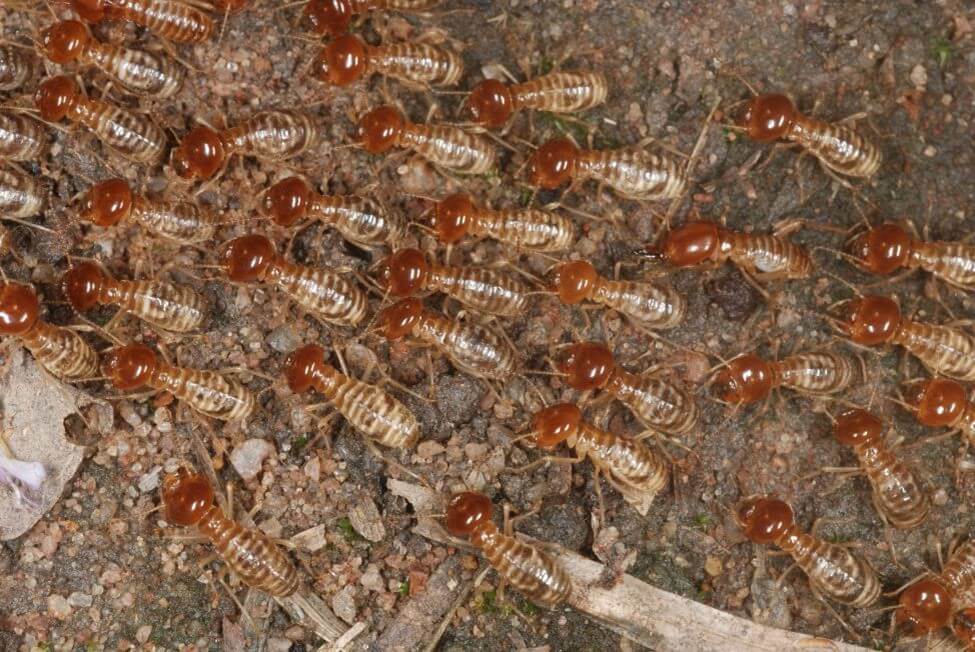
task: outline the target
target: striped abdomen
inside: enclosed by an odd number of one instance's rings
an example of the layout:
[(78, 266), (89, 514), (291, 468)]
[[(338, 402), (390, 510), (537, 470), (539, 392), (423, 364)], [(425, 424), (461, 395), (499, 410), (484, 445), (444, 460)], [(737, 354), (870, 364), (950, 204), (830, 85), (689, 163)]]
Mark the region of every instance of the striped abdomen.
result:
[(813, 263), (805, 249), (786, 239), (771, 235), (739, 233), (728, 233), (722, 240), (722, 250), (727, 246), (726, 256), (740, 267), (757, 274), (770, 278), (799, 279), (808, 278), (813, 272)]
[(459, 81), (463, 73), (463, 64), (460, 58), (449, 50), (432, 45), (417, 43), (401, 43), (368, 48), (369, 63), (377, 72), (403, 81), (438, 86), (454, 85)]
[(975, 541), (969, 540), (955, 549), (944, 566), (940, 575), (946, 587), (953, 593), (959, 604), (970, 604), (975, 601), (975, 572)]
[(646, 327), (663, 329), (675, 327), (683, 320), (686, 310), (686, 301), (670, 284), (649, 282), (616, 281), (605, 279), (596, 284), (590, 299), (595, 302), (602, 304), (627, 316)]
[(524, 313), (527, 308), (529, 287), (512, 275), (490, 269), (470, 267), (445, 267), (431, 264), (427, 288), (431, 290), (443, 292), (470, 307), (483, 312), (500, 316), (511, 317)]
[(91, 63), (119, 82), (124, 87), (134, 93), (162, 99), (168, 98), (178, 92), (183, 82), (184, 71), (175, 61), (143, 51), (130, 49), (108, 44), (92, 43), (85, 52)]
[(875, 507), (885, 520), (895, 527), (902, 529), (908, 529), (919, 525), (927, 516), (930, 506), (929, 497), (919, 487), (910, 470), (894, 457), (882, 442), (863, 444), (853, 447), (872, 487)]
[(862, 608), (872, 604), (879, 598), (881, 586), (875, 572), (867, 562), (850, 552), (847, 548), (821, 540), (800, 531), (793, 526), (775, 542), (779, 547), (791, 555), (799, 567), (806, 573), (813, 588), (825, 596), (850, 606)]
[(640, 200), (653, 200), (672, 199), (681, 196), (686, 186), (686, 175), (684, 169), (674, 160), (666, 156), (652, 153), (638, 149), (605, 150), (583, 150), (580, 154), (577, 166), (577, 175), (581, 178), (591, 178), (612, 188), (625, 197)]
[(649, 427), (671, 434), (679, 434), (687, 432), (695, 427), (698, 421), (698, 410), (693, 397), (681, 389), (659, 378), (641, 376), (617, 369), (606, 385), (606, 389), (626, 405)]
[(44, 203), (44, 199), (39, 186), (33, 177), (14, 172), (0, 166), (0, 216), (7, 217), (24, 218), (39, 214), (42, 210)]
[(15, 161), (29, 161), (38, 162), (46, 154), (48, 147), (48, 139), (46, 130), (42, 123), (17, 113), (0, 112), (0, 157)]
[(571, 592), (571, 583), (564, 571), (550, 556), (540, 551), (537, 547), (500, 532), (494, 524), (489, 522), (476, 531), (472, 540), (488, 561), (505, 580), (535, 603), (548, 608), (553, 608), (564, 602)]
[(209, 38), (213, 30), (213, 21), (207, 14), (185, 2), (173, 0), (105, 0), (106, 17), (110, 19), (127, 20), (142, 26), (164, 38), (176, 42), (190, 43), (201, 42)]
[(137, 162), (149, 165), (158, 164), (162, 160), (166, 143), (165, 133), (150, 119), (144, 115), (130, 112), (96, 100), (80, 99), (75, 104), (71, 113), (73, 118), (90, 129), (109, 147), (125, 157)]
[(243, 421), (252, 413), (255, 406), (255, 396), (237, 381), (229, 381), (217, 373), (205, 370), (178, 368), (160, 364), (160, 368), (156, 373), (151, 384), (154, 388), (168, 391), (178, 399), (185, 402), (198, 411), (208, 416), (225, 421)]
[(975, 245), (957, 242), (914, 242), (912, 250), (907, 265), (925, 270), (949, 283), (971, 290), (975, 289)]
[(399, 140), (401, 146), (411, 148), (435, 165), (463, 174), (483, 174), (494, 168), (496, 160), (496, 152), (489, 140), (481, 136), (469, 133), (457, 127), (447, 126), (407, 125), (402, 131)]
[(891, 342), (902, 346), (915, 356), (934, 374), (938, 374), (959, 380), (970, 381), (975, 380), (975, 338), (960, 330), (946, 326), (910, 321), (905, 321), (892, 337)]
[(639, 442), (632, 439), (620, 437), (582, 422), (574, 447), (580, 457), (588, 456), (594, 465), (607, 475), (609, 481), (641, 515), (646, 515), (656, 494), (668, 483), (669, 473), (667, 466), (659, 456)]
[(52, 325), (39, 321), (29, 332), (21, 336), (23, 344), (33, 355), (36, 361), (57, 377), (68, 379), (79, 379), (95, 377), (99, 374), (99, 361), (97, 353), (78, 333), (72, 330)]
[(180, 201), (170, 202), (150, 200), (136, 197), (133, 202), (132, 215), (149, 230), (161, 236), (183, 243), (192, 243), (208, 241), (212, 238), (220, 221), (217, 215), (192, 203)]
[(28, 54), (26, 49), (8, 45), (0, 45), (0, 91), (13, 91), (26, 85), (34, 76), (37, 67), (34, 58)]
[(477, 377), (485, 377), (503, 381), (510, 379), (515, 370), (517, 355), (508, 343), (494, 332), (472, 323), (455, 320), (448, 320), (432, 313), (424, 313), (413, 329), (413, 334), (420, 339), (434, 345), (447, 356), (459, 370)]
[(538, 251), (559, 251), (567, 249), (573, 244), (575, 237), (575, 227), (571, 220), (561, 214), (535, 209), (506, 209), (498, 210), (482, 209), (469, 230), (475, 236), (490, 237), (526, 249)]
[(183, 333), (200, 329), (206, 319), (207, 309), (205, 301), (191, 288), (158, 281), (122, 281), (113, 282), (105, 293), (105, 300), (164, 330)]
[(411, 448), (419, 438), (420, 426), (414, 414), (401, 403), (378, 387), (344, 375), (332, 369), (317, 387), (326, 397), (330, 399), (337, 409), (353, 427), (384, 446), (395, 448)]
[(608, 84), (603, 74), (592, 72), (557, 72), (544, 75), (524, 83), (511, 86), (510, 90), (515, 106), (557, 113), (565, 113), (585, 110), (603, 103), (608, 95)]
[(323, 269), (296, 265), (282, 261), (278, 261), (269, 268), (268, 280), (274, 283), (300, 305), (326, 322), (342, 325), (355, 325), (364, 318), (367, 306), (367, 296), (353, 283), (333, 272)]
[(211, 541), (219, 554), (243, 583), (275, 597), (286, 597), (296, 592), (301, 583), (295, 566), (285, 554), (261, 531), (244, 527), (223, 515), (218, 507), (212, 506), (198, 524), (199, 531)]
[(368, 199), (356, 196), (324, 196), (313, 200), (309, 208), (309, 214), (317, 215), (326, 223), (331, 225), (339, 231), (346, 240), (366, 246), (372, 246), (398, 242), (403, 236), (407, 228), (401, 220), (391, 217), (380, 206)]
[(881, 151), (873, 144), (848, 127), (828, 123), (811, 118), (803, 118), (796, 121), (787, 137), (791, 140), (798, 143), (819, 159), (826, 167), (840, 174), (861, 178), (870, 178), (878, 171), (882, 161)]
[(270, 161), (281, 161), (301, 154), (317, 146), (319, 136), (317, 128), (307, 114), (291, 111), (263, 111), (246, 120), (242, 124), (223, 133), (228, 149)]
[(814, 394), (831, 394), (844, 390), (860, 377), (858, 368), (850, 358), (830, 352), (815, 352), (793, 355), (772, 363), (778, 385), (785, 386), (798, 391)]

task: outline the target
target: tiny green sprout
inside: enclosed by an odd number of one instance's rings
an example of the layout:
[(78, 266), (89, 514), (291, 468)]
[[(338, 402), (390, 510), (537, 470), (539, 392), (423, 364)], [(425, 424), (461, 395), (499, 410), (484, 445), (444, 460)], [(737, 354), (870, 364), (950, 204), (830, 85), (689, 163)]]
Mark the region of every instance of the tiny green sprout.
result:
[(525, 600), (521, 602), (520, 608), (521, 612), (527, 617), (533, 617), (539, 612), (539, 608), (533, 603), (529, 601)]
[(520, 202), (523, 207), (527, 207), (532, 199), (533, 193), (530, 189), (522, 188), (520, 195)]
[(481, 594), (477, 605), (482, 613), (496, 613), (497, 609), (496, 600), (497, 596), (495, 590), (490, 590)]
[(934, 56), (938, 61), (941, 68), (944, 68), (947, 63), (955, 53), (955, 47), (952, 42), (945, 38), (942, 37), (935, 40), (932, 47), (932, 52)]
[(405, 596), (409, 594), (410, 586), (409, 581), (407, 580), (401, 582), (397, 590), (397, 591), (401, 596)]
[(706, 513), (702, 513), (695, 516), (695, 523), (697, 527), (703, 528), (711, 524), (712, 520), (712, 516)]
[(554, 69), (554, 61), (545, 57), (540, 61), (539, 68), (540, 74), (546, 74), (550, 72)]
[(352, 543), (358, 541), (360, 537), (353, 527), (349, 518), (343, 517), (338, 521), (337, 526), (343, 537), (347, 543)]
[(293, 444), (293, 449), (296, 453), (300, 453), (303, 449), (308, 443), (308, 437), (304, 435), (300, 435), (294, 439)]

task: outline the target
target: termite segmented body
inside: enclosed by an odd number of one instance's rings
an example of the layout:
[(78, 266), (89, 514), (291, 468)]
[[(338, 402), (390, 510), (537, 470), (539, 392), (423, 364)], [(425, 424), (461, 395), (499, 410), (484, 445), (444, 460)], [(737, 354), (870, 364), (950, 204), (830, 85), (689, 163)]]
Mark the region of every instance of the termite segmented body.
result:
[(71, 77), (59, 76), (45, 80), (39, 87), (35, 99), (42, 118), (50, 122), (56, 122), (66, 118), (88, 127), (109, 147), (128, 159), (147, 165), (154, 165), (161, 162), (167, 141), (165, 133), (148, 117), (119, 108), (98, 100), (85, 98)]
[(186, 201), (158, 201), (134, 194), (128, 182), (123, 179), (111, 179), (96, 184), (89, 189), (80, 212), (80, 218), (101, 227), (110, 227), (130, 217), (136, 220), (152, 233), (183, 243), (196, 243), (210, 240), (220, 222), (218, 215)]
[(180, 89), (183, 81), (183, 69), (172, 60), (142, 51), (99, 42), (92, 37), (83, 23), (71, 19), (56, 23), (41, 35), (45, 54), (53, 63), (64, 64), (78, 63), (97, 67), (133, 93), (164, 99), (172, 96)]
[(860, 178), (871, 178), (879, 169), (883, 156), (877, 147), (850, 128), (837, 124), (831, 124), (802, 114), (787, 96), (779, 94), (768, 94), (752, 98), (747, 104), (739, 124), (750, 138), (758, 142), (770, 142), (783, 139), (796, 143), (814, 155), (826, 168), (840, 174)]
[(586, 110), (603, 103), (608, 95), (608, 84), (603, 74), (592, 72), (557, 72), (544, 75), (524, 83), (508, 85), (493, 79), (486, 79), (473, 88), (468, 98), (468, 104), (476, 122), (487, 128), (503, 127), (518, 110), (525, 108), (555, 113), (568, 113)]
[(278, 182), (269, 188), (265, 196), (264, 207), (275, 223), (287, 228), (307, 217), (315, 218), (337, 229), (346, 240), (367, 247), (394, 243), (402, 239), (406, 231), (406, 225), (403, 220), (389, 214), (380, 206), (371, 200), (357, 196), (324, 196), (311, 190), (306, 182), (297, 177), (289, 177)]
[(813, 270), (812, 260), (805, 249), (780, 236), (736, 232), (705, 221), (693, 221), (671, 231), (666, 235), (662, 244), (646, 247), (646, 255), (677, 267), (693, 266), (708, 262), (718, 264), (729, 260), (738, 267), (765, 280), (809, 278)]
[(51, 325), (40, 319), (40, 305), (36, 294), (31, 286), (14, 283), (2, 283), (0, 287), (0, 335), (16, 336), (33, 355), (36, 361), (54, 375), (66, 379), (81, 379), (95, 377), (98, 373), (98, 355), (90, 345), (75, 331)]
[(604, 473), (607, 480), (638, 513), (645, 516), (658, 492), (667, 485), (669, 477), (668, 467), (660, 457), (641, 443), (632, 439), (617, 436), (607, 431), (595, 427), (583, 420), (581, 411), (576, 405), (565, 403), (547, 407), (537, 412), (533, 417), (532, 430), (533, 439), (539, 448), (550, 449), (564, 441), (569, 448), (574, 449), (579, 459), (589, 458), (595, 467)]
[(444, 266), (429, 262), (418, 249), (408, 248), (396, 251), (384, 261), (381, 274), (381, 281), (393, 296), (398, 298), (412, 296), (422, 292), (441, 292), (476, 310), (495, 315), (511, 317), (524, 313), (527, 308), (529, 288), (517, 277), (497, 270), (464, 266)]
[(39, 214), (44, 206), (45, 198), (39, 185), (33, 177), (0, 167), (0, 217), (24, 218)]
[(308, 19), (315, 31), (321, 34), (328, 32), (334, 35), (341, 35), (347, 31), (353, 16), (375, 10), (389, 10), (401, 12), (417, 13), (424, 12), (440, 4), (441, 0), (309, 0), (304, 9), (304, 14)]
[(326, 397), (354, 428), (381, 444), (393, 448), (413, 448), (420, 435), (420, 426), (415, 416), (401, 403), (380, 388), (342, 374), (330, 365), (324, 362), (325, 352), (323, 348), (313, 343), (293, 351), (285, 361), (284, 372), (292, 392), (301, 393), (313, 388)]
[(641, 325), (649, 328), (662, 329), (673, 328), (683, 321), (686, 310), (686, 300), (667, 283), (623, 281), (607, 279), (599, 275), (591, 263), (584, 261), (573, 261), (559, 266), (555, 271), (554, 285), (560, 299), (565, 304), (577, 304), (583, 301), (590, 301), (604, 305), (629, 317)]
[(487, 560), (505, 580), (535, 603), (548, 608), (555, 608), (568, 598), (572, 589), (570, 579), (559, 564), (536, 546), (526, 543), (511, 535), (500, 531), (492, 520), (493, 509), (490, 500), (482, 493), (464, 492), (454, 495), (448, 504), (445, 521), (446, 528), (451, 535), (458, 537), (469, 537), (471, 544), (478, 548)]
[(222, 262), (228, 277), (232, 281), (242, 283), (270, 283), (277, 286), (301, 306), (324, 321), (340, 325), (355, 325), (364, 318), (367, 306), (367, 297), (356, 285), (330, 270), (303, 266), (288, 262), (276, 252), (275, 247), (269, 239), (260, 235), (238, 237), (226, 244), (222, 254)]
[(34, 77), (39, 67), (34, 57), (30, 55), (27, 49), (10, 45), (0, 45), (0, 91), (8, 92), (24, 88)]
[(183, 43), (195, 43), (204, 41), (212, 35), (214, 22), (207, 14), (188, 3), (176, 0), (71, 0), (71, 6), (85, 22), (96, 23), (105, 20), (120, 21), (129, 21), (141, 26), (167, 40)]
[(432, 219), (432, 225), (440, 241), (446, 243), (457, 242), (467, 235), (478, 237), (488, 237), (529, 250), (548, 252), (568, 249), (574, 243), (576, 231), (573, 222), (562, 215), (537, 209), (508, 209), (494, 210), (476, 206), (468, 195), (460, 193), (449, 196), (436, 204)]
[(925, 520), (930, 508), (930, 498), (918, 485), (911, 471), (895, 457), (883, 438), (883, 425), (877, 417), (863, 409), (853, 408), (839, 415), (834, 422), (834, 437), (842, 444), (852, 447), (872, 487), (874, 506), (884, 521), (899, 529), (911, 529)]
[(729, 361), (726, 366), (716, 373), (712, 382), (720, 400), (734, 404), (749, 404), (766, 399), (776, 387), (784, 387), (812, 395), (830, 395), (844, 390), (863, 378), (858, 365), (849, 357), (830, 352), (823, 351), (796, 354), (777, 360), (767, 361), (754, 354), (743, 354)]
[(224, 514), (215, 503), (213, 489), (204, 476), (181, 469), (176, 473), (167, 475), (163, 480), (161, 491), (166, 521), (174, 525), (196, 527), (201, 535), (209, 539), (225, 562), (244, 584), (279, 598), (291, 595), (300, 588), (300, 580), (296, 567), (281, 549), (277, 546), (260, 530), (245, 527)]
[(928, 272), (954, 286), (967, 290), (975, 290), (975, 245), (961, 242), (939, 241), (927, 242), (915, 239), (901, 225), (886, 223), (855, 234), (847, 243), (847, 251), (854, 257), (861, 268), (872, 273), (886, 275), (902, 269), (920, 269)]
[(120, 309), (162, 329), (180, 333), (195, 331), (201, 328), (207, 317), (207, 307), (202, 297), (190, 288), (159, 281), (130, 281), (113, 279), (96, 264), (91, 262), (81, 262), (73, 265), (64, 275), (62, 281), (63, 290), (74, 309), (80, 312), (86, 311), (100, 304), (118, 305)]
[(881, 585), (875, 572), (867, 561), (849, 551), (847, 547), (828, 542), (801, 531), (796, 525), (793, 510), (788, 504), (778, 499), (766, 497), (750, 497), (739, 502), (734, 511), (735, 517), (745, 536), (754, 543), (775, 545), (790, 555), (807, 576), (814, 591), (841, 603), (860, 608), (872, 605), (880, 595)]
[(314, 74), (318, 79), (336, 86), (345, 86), (373, 73), (379, 74), (399, 80), (409, 85), (442, 86), (456, 85), (463, 74), (463, 64), (461, 59), (451, 51), (434, 45), (408, 42), (376, 46), (370, 46), (357, 36), (346, 34), (331, 41), (320, 53), (314, 65)]
[(833, 321), (834, 326), (854, 343), (869, 346), (881, 345), (887, 343), (901, 346), (921, 361), (932, 373), (967, 381), (975, 380), (975, 338), (962, 330), (946, 326), (915, 321), (903, 317), (897, 304), (892, 298), (877, 296), (866, 296), (844, 302), (837, 307), (841, 316)]
[(685, 170), (677, 161), (665, 155), (648, 152), (642, 149), (584, 150), (567, 138), (557, 138), (547, 142), (536, 150), (529, 162), (529, 180), (532, 185), (545, 189), (553, 190), (570, 181), (577, 182), (593, 179), (612, 188), (624, 197), (637, 200), (656, 200), (673, 199), (682, 196), (687, 183)]
[(141, 343), (112, 348), (103, 355), (102, 370), (118, 390), (134, 390), (145, 387), (160, 391), (167, 391), (203, 414), (223, 421), (243, 421), (251, 415), (256, 403), (254, 395), (238, 382), (211, 371), (178, 367), (159, 359), (153, 350)]
[(434, 346), (445, 354), (458, 369), (473, 376), (505, 381), (510, 379), (516, 369), (518, 356), (510, 343), (490, 330), (469, 322), (448, 319), (424, 309), (422, 302), (416, 298), (405, 298), (380, 313), (379, 321), (383, 324), (386, 337), (392, 341), (409, 335)]
[(952, 631), (958, 640), (966, 646), (965, 650), (970, 650), (975, 649), (975, 607), (968, 607), (958, 611), (953, 614), (951, 622), (951, 627)]
[(319, 130), (307, 114), (294, 111), (263, 111), (244, 121), (236, 127), (217, 131), (205, 126), (196, 127), (186, 134), (171, 155), (171, 164), (178, 175), (186, 179), (209, 179), (221, 169), (232, 154), (250, 155), (269, 161), (282, 161), (302, 154), (316, 146), (319, 139)]
[(400, 111), (391, 106), (382, 106), (367, 113), (359, 122), (359, 138), (365, 151), (375, 154), (383, 153), (394, 147), (409, 148), (435, 165), (458, 173), (474, 175), (487, 173), (496, 166), (496, 152), (490, 141), (481, 135), (473, 134), (457, 127), (444, 125), (420, 125), (407, 120)]
[(48, 149), (48, 138), (46, 130), (43, 124), (29, 117), (16, 113), (0, 112), (0, 157), (15, 161), (39, 161), (46, 153)]
[(929, 427), (946, 427), (959, 430), (970, 442), (975, 443), (975, 407), (964, 387), (954, 380), (935, 378), (908, 382), (904, 388), (904, 401), (912, 410), (918, 422)]
[(963, 604), (970, 602), (975, 585), (975, 542), (967, 541), (956, 549), (950, 556), (941, 573), (921, 580), (910, 585), (899, 595), (899, 607), (895, 619), (899, 626), (906, 628), (914, 635), (920, 636), (948, 625), (955, 609)]

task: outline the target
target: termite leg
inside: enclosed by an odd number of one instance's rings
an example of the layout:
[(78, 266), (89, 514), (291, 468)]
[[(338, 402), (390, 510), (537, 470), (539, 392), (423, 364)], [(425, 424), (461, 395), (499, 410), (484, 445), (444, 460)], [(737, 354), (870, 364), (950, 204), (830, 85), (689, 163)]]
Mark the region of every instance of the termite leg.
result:
[(577, 458), (554, 456), (544, 456), (526, 465), (519, 467), (507, 467), (501, 471), (506, 474), (516, 474), (525, 473), (541, 466), (549, 462), (561, 464), (576, 464), (585, 460), (581, 457)]

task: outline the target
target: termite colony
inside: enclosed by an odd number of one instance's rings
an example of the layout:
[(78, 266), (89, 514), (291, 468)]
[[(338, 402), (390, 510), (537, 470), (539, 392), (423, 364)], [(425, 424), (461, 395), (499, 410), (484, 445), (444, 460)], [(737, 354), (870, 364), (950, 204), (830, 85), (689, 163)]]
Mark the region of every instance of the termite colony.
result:
[[(612, 79), (595, 70), (556, 70), (519, 80), (488, 67), (471, 74), (451, 40), (396, 40), (393, 29), (348, 32), (394, 11), (419, 24), (443, 7), (435, 0), (313, 0), (291, 8), (299, 28), (325, 38), (292, 73), (347, 110), (345, 135), (318, 109), (260, 98), (241, 111), (175, 118), (171, 108), (192, 98), (190, 46), (207, 47), (248, 2), (212, 2), (214, 13), (176, 0), (72, 0), (41, 15), (28, 43), (0, 46), (0, 215), (0, 262), (0, 335), (21, 344), (50, 375), (112, 400), (147, 400), (172, 407), (188, 430), (213, 432), (215, 469), (222, 468), (227, 439), (241, 445), (251, 423), (293, 408), (303, 414), (306, 394), (319, 395), (386, 465), (387, 473), (424, 476), (417, 445), (433, 433), (418, 403), (438, 404), (437, 375), (463, 373), (483, 390), (479, 407), (521, 435), (494, 437), (506, 461), (489, 476), (472, 472), (429, 484), (447, 491), (442, 521), (448, 534), (476, 548), (504, 580), (532, 601), (552, 610), (573, 602), (574, 582), (554, 555), (494, 524), (492, 499), (505, 475), (535, 483), (542, 467), (562, 464), (582, 478), (600, 528), (612, 518), (663, 519), (697, 460), (694, 446), (719, 435), (732, 418), (757, 419), (786, 399), (816, 405), (805, 413), (837, 457), (853, 458), (869, 485), (856, 490), (885, 527), (912, 531), (938, 510), (925, 477), (887, 437), (894, 421), (877, 406), (876, 392), (847, 400), (878, 373), (868, 350), (895, 344), (917, 359), (927, 376), (906, 378), (892, 399), (928, 428), (952, 428), (975, 444), (975, 402), (963, 382), (975, 382), (975, 339), (963, 326), (912, 313), (889, 293), (846, 295), (819, 316), (835, 333), (827, 346), (764, 352), (746, 332), (747, 349), (731, 355), (682, 338), (681, 327), (699, 318), (699, 303), (686, 289), (728, 262), (778, 311), (785, 286), (811, 287), (820, 276), (814, 255), (790, 236), (797, 224), (739, 229), (686, 212), (682, 224), (656, 218), (654, 241), (629, 245), (615, 269), (581, 254), (596, 232), (633, 240), (631, 231), (561, 202), (595, 192), (600, 204), (676, 211), (697, 182), (689, 157), (656, 145), (598, 146), (567, 136), (565, 125), (601, 110), (613, 93)], [(744, 539), (785, 550), (808, 576), (809, 592), (822, 599), (858, 610), (878, 602), (885, 579), (869, 558), (801, 527), (791, 503), (759, 487), (725, 506)], [(182, 466), (162, 479), (161, 506), (168, 525), (198, 528), (241, 582), (280, 599), (312, 584), (287, 550), (221, 511), (209, 478)], [(867, 182), (883, 170), (882, 152), (862, 128), (805, 116), (786, 95), (768, 94), (747, 99), (728, 130), (760, 143), (785, 141), (799, 146), (837, 180)], [(921, 237), (904, 224), (887, 222), (848, 229), (831, 249), (862, 274), (885, 275), (921, 270), (954, 292), (975, 289), (975, 246)], [(970, 643), (975, 615), (966, 600), (975, 568), (971, 544), (962, 544), (939, 574), (921, 578), (899, 594), (893, 622), (911, 636), (947, 627)], [(72, 179), (72, 192), (56, 197), (46, 179), (54, 137), (60, 149), (97, 151), (105, 158), (96, 178)], [(261, 333), (287, 325), (295, 341), (273, 354), (227, 356), (229, 365), (201, 352), (204, 343)], [(14, 230), (23, 227), (70, 242), (50, 263), (61, 281), (32, 284), (37, 258), (19, 253)], [(340, 152), (380, 171), (382, 183), (350, 189), (345, 178), (326, 180)], [(398, 102), (406, 93), (434, 99), (436, 111), (422, 119)], [(391, 162), (398, 177), (422, 169), (427, 186), (390, 191)], [(720, 357), (717, 367), (691, 376), (669, 362)], [(121, 42), (104, 22), (134, 22), (142, 43)], [(349, 372), (345, 354), (365, 349), (374, 362)], [(547, 333), (530, 333), (523, 325), (526, 316), (548, 315)], [(494, 191), (502, 182), (524, 186), (520, 202)], [(316, 425), (328, 448), (335, 426)], [(460, 93), (453, 115), (440, 105)], [(535, 120), (559, 127), (536, 135)], [(257, 158), (261, 177), (247, 177)]]

